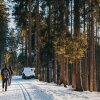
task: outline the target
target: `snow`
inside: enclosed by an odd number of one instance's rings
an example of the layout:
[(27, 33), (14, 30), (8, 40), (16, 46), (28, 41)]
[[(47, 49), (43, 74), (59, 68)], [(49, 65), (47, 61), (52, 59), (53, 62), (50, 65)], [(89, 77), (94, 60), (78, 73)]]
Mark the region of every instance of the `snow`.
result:
[(68, 88), (63, 87), (63, 85), (60, 86), (56, 84), (52, 83), (41, 82), (35, 79), (30, 79), (24, 80), (20, 77), (22, 76), (14, 76), (12, 80), (12, 82), (11, 86), (8, 87), (8, 91), (2, 91), (2, 83), (0, 80), (0, 100), (100, 100), (100, 93), (98, 92), (88, 92), (90, 91), (81, 92), (73, 91), (73, 90), (70, 85)]

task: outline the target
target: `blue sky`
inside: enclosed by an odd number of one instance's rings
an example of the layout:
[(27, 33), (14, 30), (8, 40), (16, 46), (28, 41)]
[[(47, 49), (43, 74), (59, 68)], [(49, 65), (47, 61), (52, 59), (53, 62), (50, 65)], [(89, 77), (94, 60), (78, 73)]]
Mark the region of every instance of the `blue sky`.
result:
[(10, 1), (10, 3), (8, 0), (4, 0), (7, 8), (10, 8), (8, 9), (9, 17), (8, 15), (9, 21), (8, 26), (10, 30), (11, 28), (15, 29), (15, 25), (14, 18), (12, 15), (13, 5), (15, 5), (11, 3), (11, 0)]

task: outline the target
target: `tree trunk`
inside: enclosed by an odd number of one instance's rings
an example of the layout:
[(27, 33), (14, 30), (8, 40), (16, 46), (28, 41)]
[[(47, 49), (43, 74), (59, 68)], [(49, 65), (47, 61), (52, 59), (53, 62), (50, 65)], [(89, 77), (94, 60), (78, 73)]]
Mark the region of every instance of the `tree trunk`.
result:
[(35, 64), (36, 72), (35, 77), (38, 78), (39, 70), (39, 68), (40, 64), (39, 66), (40, 62), (40, 57), (39, 52), (40, 54), (39, 43), (39, 0), (37, 0), (36, 3), (36, 13), (35, 11), (36, 15), (35, 18), (36, 16), (36, 26), (35, 39), (35, 55), (36, 53), (35, 60)]
[(76, 90), (79, 91), (83, 91), (82, 82), (81, 69), (81, 62), (80, 61), (76, 61)]
[(74, 88), (75, 90), (76, 86), (76, 61), (72, 66), (72, 88)]
[(72, 1), (74, 0), (71, 0), (71, 37), (73, 33), (72, 29), (73, 27), (73, 13), (72, 6), (73, 8), (72, 4)]
[(47, 70), (47, 80), (48, 84), (50, 81), (50, 77), (49, 66), (50, 68), (49, 64), (49, 60), (48, 59)]
[(28, 66), (28, 61), (27, 52), (28, 48), (27, 50), (27, 43), (28, 45), (27, 41), (28, 37), (27, 36), (27, 31), (25, 34), (25, 66)]
[(59, 84), (62, 85), (60, 84), (64, 83), (64, 56), (63, 53), (60, 57), (60, 62), (61, 60), (60, 65), (61, 65), (60, 68), (61, 66), (60, 75), (60, 80)]
[[(40, 65), (39, 69), (40, 79), (41, 82), (43, 80), (42, 73), (43, 75), (43, 71), (41, 70), (43, 70), (42, 66), (43, 68), (42, 63), (40, 59), (41, 50), (39, 46), (39, 67)], [(39, 42), (39, 44), (40, 44), (40, 43)]]
[(66, 85), (70, 84), (69, 83), (69, 82), (68, 79), (69, 81), (68, 76), (69, 78), (68, 73), (68, 58), (66, 58)]
[(42, 81), (45, 81), (45, 70), (44, 72), (45, 69), (43, 65), (42, 68)]
[[(84, 76), (84, 90), (87, 91), (88, 89), (88, 70), (89, 72), (88, 68), (87, 57), (87, 52), (86, 52), (84, 60), (85, 62), (85, 66), (84, 71), (85, 69)], [(84, 0), (84, 35), (86, 32), (86, 24), (85, 26), (86, 20), (86, 16), (85, 18), (86, 15), (85, 13), (86, 11), (85, 3), (86, 4), (85, 2), (87, 1)], [(87, 50), (88, 50), (88, 49), (87, 48)]]
[(31, 52), (32, 49), (32, 44), (31, 39), (32, 41), (31, 37), (32, 39), (32, 32), (31, 34), (32, 28), (31, 29), (32, 25), (31, 14), (31, 0), (29, 0), (29, 39), (28, 44), (29, 48), (28, 46), (29, 53), (28, 51), (29, 55), (29, 66), (32, 67), (32, 53), (31, 55), (32, 51)]
[(95, 52), (95, 45), (94, 48), (94, 71), (93, 76), (94, 74), (93, 80), (94, 78), (93, 83), (93, 90), (96, 91), (97, 91), (97, 81), (96, 72), (97, 74), (96, 69), (96, 65)]
[(90, 8), (91, 10), (90, 15), (91, 21), (90, 19), (91, 23), (90, 21), (90, 28), (91, 26), (90, 31), (90, 90), (92, 93), (93, 89), (93, 83), (94, 79), (93, 81), (94, 75), (94, 29), (93, 16), (93, 9), (92, 4), (93, 6), (93, 1), (90, 0)]
[(96, 70), (96, 60), (95, 55), (96, 57), (95, 52), (95, 42), (94, 33), (93, 35), (93, 57), (94, 55), (93, 59), (94, 65), (93, 71), (94, 69), (93, 76), (93, 80), (94, 78), (93, 83), (93, 90), (96, 91), (97, 91), (97, 83)]
[(88, 89), (88, 70), (89, 72), (88, 67), (87, 58), (87, 54), (85, 57), (85, 75), (84, 73), (85, 77), (84, 83), (85, 85), (84, 90), (87, 91)]
[[(75, 37), (80, 36), (80, 0), (74, 0), (74, 35)], [(78, 91), (82, 91), (83, 89), (82, 90), (82, 85), (81, 72), (81, 65), (77, 63), (79, 63), (79, 61), (76, 61), (76, 90)]]
[[(57, 56), (57, 84), (59, 84), (60, 76), (60, 69), (61, 71), (60, 63), (60, 59), (58, 55)], [(58, 62), (59, 60), (59, 64)]]
[(57, 67), (56, 58), (56, 53), (53, 61), (53, 80), (56, 84), (56, 73), (57, 75), (56, 70), (56, 65)]

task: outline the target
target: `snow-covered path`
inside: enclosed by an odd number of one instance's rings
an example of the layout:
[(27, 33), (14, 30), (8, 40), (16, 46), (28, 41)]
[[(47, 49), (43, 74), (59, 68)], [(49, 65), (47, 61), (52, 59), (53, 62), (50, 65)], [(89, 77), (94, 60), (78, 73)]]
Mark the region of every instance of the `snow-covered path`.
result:
[(24, 80), (19, 76), (15, 76), (14, 78), (13, 76), (12, 85), (8, 87), (8, 91), (4, 92), (2, 92), (1, 81), (0, 82), (0, 100), (100, 100), (100, 93), (98, 92), (93, 93), (86, 91), (88, 92), (77, 92), (72, 90), (71, 87), (65, 88), (62, 86), (57, 86), (56, 84), (52, 83), (40, 82), (37, 80), (36, 79)]
[[(14, 79), (12, 81), (12, 85), (10, 86), (8, 86), (8, 90), (5, 92), (6, 91), (2, 92), (2, 88), (0, 88), (0, 96), (0, 100), (53, 100), (52, 96), (48, 94), (47, 95), (44, 91), (40, 90), (42, 89), (40, 88), (34, 84), (33, 85), (34, 79), (28, 80), (22, 80), (21, 77), (14, 77)], [(0, 83), (0, 87), (1, 87), (1, 81)]]

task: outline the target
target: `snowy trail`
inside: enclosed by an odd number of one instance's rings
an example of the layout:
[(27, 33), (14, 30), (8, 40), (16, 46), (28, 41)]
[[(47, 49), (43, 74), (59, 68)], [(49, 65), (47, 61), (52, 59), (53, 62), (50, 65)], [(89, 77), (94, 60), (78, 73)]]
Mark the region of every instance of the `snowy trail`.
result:
[(22, 91), (24, 98), (24, 100), (32, 100), (32, 99), (29, 93), (25, 87), (20, 83), (18, 83), (19, 86)]
[(49, 95), (45, 92), (43, 91), (45, 90), (43, 90), (38, 86), (35, 84), (34, 85), (34, 80), (20, 80), (22, 81), (17, 81), (19, 86), (23, 92), (24, 98), (24, 100), (44, 100), (45, 97), (45, 100), (53, 100), (52, 96), (49, 94)]
[[(34, 84), (33, 85), (34, 79), (29, 80), (25, 80), (21, 79), (21, 77), (17, 78), (14, 78), (12, 81), (12, 82), (11, 86), (8, 86), (8, 90), (5, 92), (6, 91), (3, 92), (1, 87), (0, 89), (0, 100), (53, 100), (52, 96), (47, 94), (45, 93), (47, 92), (42, 91), (39, 87)], [(0, 88), (1, 86), (1, 81), (0, 83)]]
[(13, 78), (11, 86), (8, 87), (8, 91), (4, 92), (2, 91), (1, 80), (0, 83), (0, 100), (100, 100), (100, 92), (92, 92), (92, 93), (88, 91), (82, 92), (73, 91), (73, 89), (71, 87), (65, 88), (62, 86), (58, 86), (57, 84), (51, 83), (41, 82), (35, 79), (32, 79), (24, 80), (20, 77), (22, 76), (17, 76), (13, 77)]
[[(10, 86), (8, 86), (8, 90), (5, 92), (2, 91), (2, 89), (0, 89), (0, 100), (32, 100), (31, 96), (27, 90), (22, 84), (21, 81), (23, 80), (19, 79), (15, 79), (12, 81), (12, 85)], [(0, 86), (1, 88), (1, 83)]]

